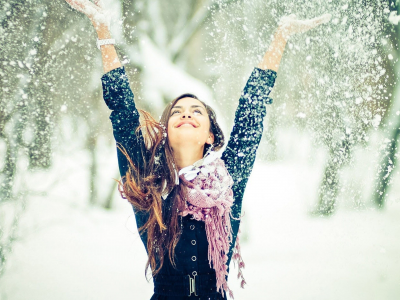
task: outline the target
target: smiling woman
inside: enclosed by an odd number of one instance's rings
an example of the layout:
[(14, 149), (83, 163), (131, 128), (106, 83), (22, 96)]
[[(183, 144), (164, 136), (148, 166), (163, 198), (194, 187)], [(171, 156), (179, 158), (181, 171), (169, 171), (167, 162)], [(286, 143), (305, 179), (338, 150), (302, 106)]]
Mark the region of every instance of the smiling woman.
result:
[[(102, 77), (104, 101), (112, 111), (110, 117), (114, 130), (114, 136), (118, 145), (118, 158), (122, 179), (120, 183), (121, 195), (132, 203), (141, 237), (149, 257), (147, 265), (151, 266), (155, 289), (155, 293), (152, 299), (184, 299), (189, 294), (193, 300), (197, 296), (206, 296), (210, 299), (226, 299), (226, 292), (232, 293), (227, 283), (228, 268), (231, 258), (238, 260), (239, 276), (244, 280), (240, 269), (244, 267), (237, 238), (239, 230), (241, 207), (244, 191), (255, 160), (256, 153), (263, 131), (263, 119), (266, 114), (265, 104), (272, 102), (268, 95), (273, 87), (276, 76), (276, 71), (255, 68), (246, 85), (239, 102), (235, 117), (235, 124), (224, 153), (215, 152), (224, 146), (224, 137), (212, 109), (194, 96), (182, 95), (170, 103), (164, 110), (160, 122), (156, 122), (148, 113), (141, 111), (144, 121), (139, 124), (139, 112), (135, 107), (131, 90), (123, 66), (107, 73)], [(132, 134), (132, 128), (136, 128), (136, 134)]]
[(224, 136), (217, 122), (215, 111), (192, 94), (183, 94), (166, 106), (159, 123), (148, 112), (137, 110), (128, 79), (115, 51), (108, 27), (107, 14), (99, 0), (92, 2), (85, 0), (65, 0), (75, 8), (87, 15), (95, 27), (99, 38), (98, 45), (101, 50), (105, 75), (101, 77), (103, 88), (103, 97), (111, 112), (110, 117), (116, 142), (121, 179), (119, 187), (122, 196), (132, 204), (141, 238), (148, 254), (146, 269), (150, 266), (154, 284), (153, 300), (214, 299), (227, 299), (227, 292), (233, 297), (227, 282), (231, 258), (238, 261), (239, 276), (242, 280), (242, 288), (245, 282), (241, 270), (244, 266), (240, 253), (238, 236), (243, 195), (254, 164), (257, 149), (263, 133), (263, 119), (267, 113), (265, 105), (273, 102), (268, 96), (274, 85), (277, 71), (287, 40), (292, 34), (305, 31), (330, 20), (330, 15), (304, 21), (297, 20), (294, 15), (283, 18), (270, 46), (259, 66), (253, 69), (241, 95), (235, 115), (234, 124), (226, 149), (222, 153), (218, 152), (224, 144)]
[(189, 166), (194, 162), (200, 160), (211, 146), (217, 151), (224, 145), (224, 135), (217, 121), (216, 115), (213, 109), (202, 101), (192, 94), (184, 94), (178, 97), (167, 106), (162, 116), (161, 121), (167, 128), (168, 136), (168, 142), (174, 153), (174, 158), (179, 169)]

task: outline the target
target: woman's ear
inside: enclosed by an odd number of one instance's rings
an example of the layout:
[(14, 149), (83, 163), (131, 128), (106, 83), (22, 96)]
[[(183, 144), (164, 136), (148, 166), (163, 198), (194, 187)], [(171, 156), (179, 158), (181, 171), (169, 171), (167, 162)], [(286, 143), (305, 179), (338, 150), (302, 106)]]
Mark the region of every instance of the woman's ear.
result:
[(209, 134), (209, 138), (208, 136), (206, 143), (209, 144), (213, 144), (214, 142), (214, 135), (211, 131)]

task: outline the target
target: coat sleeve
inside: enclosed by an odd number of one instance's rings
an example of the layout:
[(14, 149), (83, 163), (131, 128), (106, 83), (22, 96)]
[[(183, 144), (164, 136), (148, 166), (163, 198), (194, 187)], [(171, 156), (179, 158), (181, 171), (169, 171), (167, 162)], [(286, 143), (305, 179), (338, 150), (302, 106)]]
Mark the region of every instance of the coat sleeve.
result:
[[(103, 97), (106, 104), (111, 111), (110, 118), (113, 129), (113, 133), (116, 143), (125, 148), (128, 154), (133, 161), (136, 167), (140, 169), (143, 167), (143, 153), (145, 153), (145, 147), (143, 137), (140, 131), (137, 136), (136, 131), (140, 124), (139, 118), (140, 116), (134, 101), (134, 95), (130, 87), (128, 79), (124, 67), (119, 67), (108, 72), (101, 77), (103, 92)], [(117, 147), (117, 153), (119, 168), (121, 176), (125, 176), (129, 168), (128, 160)], [(138, 228), (142, 226), (147, 220), (147, 215), (141, 212), (137, 212), (133, 207)]]
[[(269, 95), (274, 85), (277, 74), (272, 70), (266, 70), (254, 68), (242, 92), (237, 109), (235, 113), (234, 125), (226, 148), (222, 155), (224, 161), (227, 169), (232, 177), (234, 183), (232, 187), (234, 198), (234, 202), (232, 208), (232, 214), (234, 218), (239, 218), (242, 210), (242, 202), (245, 188), (256, 158), (256, 152), (260, 143), (263, 131), (263, 121), (266, 114), (266, 109), (265, 104), (271, 104), (272, 100)], [(239, 228), (240, 221), (231, 218), (231, 222), (233, 233), (233, 242), (230, 249), (229, 256), (228, 267)]]
[(234, 208), (234, 215), (236, 218), (240, 214), (243, 195), (247, 182), (253, 167), (256, 156), (256, 152), (262, 137), (263, 129), (263, 120), (266, 115), (266, 111), (265, 104), (272, 104), (272, 99), (268, 96), (274, 85), (276, 76), (276, 72), (272, 70), (266, 70), (254, 68), (242, 92), (237, 109), (235, 114), (234, 125), (226, 148), (222, 155), (222, 158), (234, 182), (232, 189), (235, 197)]

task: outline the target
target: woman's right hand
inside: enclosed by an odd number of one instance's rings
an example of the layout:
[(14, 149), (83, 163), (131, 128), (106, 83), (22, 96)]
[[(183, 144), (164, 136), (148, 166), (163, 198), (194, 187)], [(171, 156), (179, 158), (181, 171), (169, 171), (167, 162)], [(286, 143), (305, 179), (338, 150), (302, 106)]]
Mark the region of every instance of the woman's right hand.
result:
[[(75, 9), (85, 14), (91, 21), (96, 30), (99, 39), (110, 39), (111, 35), (109, 30), (110, 26), (110, 13), (104, 9), (103, 5), (102, 0), (93, 0), (93, 2), (86, 0), (64, 0), (68, 3)], [(106, 73), (112, 70), (121, 66), (118, 56), (114, 47), (114, 45), (107, 44), (101, 46), (101, 50), (104, 72)]]
[(301, 20), (297, 19), (296, 15), (292, 14), (287, 16), (282, 17), (279, 22), (279, 28), (282, 33), (286, 39), (295, 34), (305, 32), (322, 24), (329, 22), (331, 18), (331, 14), (325, 14), (315, 18), (311, 19)]
[(91, 21), (97, 32), (99, 36), (103, 33), (108, 33), (110, 26), (110, 15), (104, 8), (102, 0), (95, 0), (92, 2), (88, 0), (64, 0), (68, 3), (75, 9), (85, 14)]

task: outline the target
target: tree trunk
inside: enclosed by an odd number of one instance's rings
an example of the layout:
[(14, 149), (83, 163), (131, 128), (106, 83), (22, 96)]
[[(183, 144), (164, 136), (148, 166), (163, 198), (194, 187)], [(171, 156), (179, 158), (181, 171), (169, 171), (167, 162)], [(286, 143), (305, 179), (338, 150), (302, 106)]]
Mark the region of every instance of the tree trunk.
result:
[(338, 192), (339, 178), (338, 174), (339, 166), (338, 164), (334, 162), (334, 159), (331, 155), (325, 167), (324, 173), (321, 185), (319, 189), (319, 200), (317, 209), (315, 213), (317, 214), (329, 216), (334, 212), (336, 205), (336, 200)]
[(7, 149), (6, 151), (5, 162), (4, 167), (1, 173), (2, 173), (3, 177), (0, 188), (0, 202), (4, 202), (12, 198), (12, 194), (14, 178), (16, 172), (16, 168), (17, 158), (18, 147), (13, 139), (6, 138)]
[(319, 199), (317, 207), (313, 214), (329, 216), (334, 212), (337, 205), (337, 199), (340, 182), (339, 171), (344, 165), (348, 163), (351, 158), (351, 152), (354, 142), (351, 141), (350, 134), (345, 133), (342, 141), (338, 143), (333, 144), (330, 152), (328, 161), (325, 167), (324, 173), (321, 184), (319, 190)]
[[(396, 153), (398, 149), (397, 147), (400, 136), (400, 82), (399, 84), (400, 76), (400, 50), (398, 46), (398, 42), (400, 39), (400, 25), (396, 25), (395, 30), (396, 34), (392, 35), (392, 43), (397, 53), (397, 61), (394, 67), (394, 71), (396, 79), (394, 80), (395, 84), (391, 100), (391, 105), (382, 127), (385, 132), (386, 140), (388, 141), (386, 146), (383, 150), (381, 156), (381, 162), (378, 169), (378, 176), (373, 195), (373, 200), (379, 208), (384, 208), (385, 200), (389, 189), (392, 178), (393, 171), (396, 165), (397, 160)], [(399, 15), (400, 6), (396, 5), (394, 1), (389, 1)]]
[(96, 204), (97, 198), (97, 190), (96, 183), (98, 166), (97, 155), (97, 137), (95, 133), (91, 130), (89, 130), (89, 134), (87, 144), (88, 142), (88, 148), (90, 155), (90, 161), (89, 182), (90, 186), (89, 191), (89, 203), (92, 205)]
[[(379, 168), (377, 181), (373, 196), (374, 201), (379, 208), (383, 208), (392, 177), (393, 171), (396, 165), (397, 159), (396, 155), (398, 140), (400, 137), (400, 85), (397, 79), (396, 82), (396, 86), (392, 98), (392, 103), (387, 120), (385, 123), (384, 127), (387, 132), (386, 135), (388, 142), (382, 153), (382, 159)], [(396, 62), (396, 72), (397, 78), (400, 78), (400, 63)]]
[[(104, 203), (103, 207), (106, 209), (111, 209), (114, 197), (113, 196), (118, 184), (115, 181), (110, 185), (109, 192), (106, 197)], [(115, 178), (119, 178), (120, 174), (118, 170), (115, 177)]]
[(43, 168), (49, 168), (51, 165), (51, 138), (54, 126), (54, 111), (51, 87), (54, 83), (54, 79), (51, 73), (51, 68), (52, 64), (48, 52), (55, 39), (61, 34), (55, 30), (56, 26), (55, 21), (52, 16), (55, 10), (52, 3), (38, 8), (41, 13), (42, 22), (38, 25), (41, 29), (38, 32), (40, 43), (37, 48), (37, 57), (34, 61), (31, 83), (29, 90), (29, 95), (33, 101), (35, 110), (32, 113), (35, 119), (35, 132), (33, 141), (29, 146), (29, 165), (30, 169)]
[[(18, 67), (23, 66), (21, 62), (28, 62), (30, 58), (29, 49), (35, 48), (31, 41), (29, 42), (37, 31), (37, 13), (33, 7), (24, 5), (18, 2), (9, 3), (9, 8), (10, 14), (1, 19), (1, 25), (4, 31), (0, 39), (0, 41), (5, 43), (0, 50), (0, 65), (1, 63), (0, 75), (4, 77), (0, 91), (0, 136), (4, 141), (6, 145), (6, 150), (4, 160), (4, 166), (0, 173), (1, 174), (0, 187), (0, 202), (4, 202), (13, 198), (12, 189), (13, 191), (14, 179), (17, 171), (18, 151), (20, 147), (26, 146), (22, 138), (24, 130), (28, 121), (29, 112), (28, 105), (29, 101), (25, 97), (27, 90), (28, 79), (30, 75), (27, 68), (17, 69), (9, 62), (18, 60)], [(21, 47), (21, 43), (27, 41), (27, 47)], [(9, 131), (5, 128), (11, 123)], [(23, 27), (26, 28), (23, 32), (19, 29)], [(32, 18), (26, 18), (27, 15)], [(10, 102), (12, 105), (10, 109)]]

